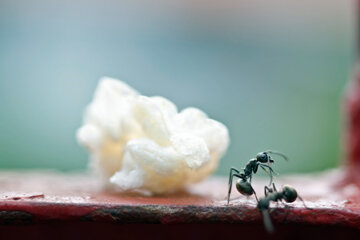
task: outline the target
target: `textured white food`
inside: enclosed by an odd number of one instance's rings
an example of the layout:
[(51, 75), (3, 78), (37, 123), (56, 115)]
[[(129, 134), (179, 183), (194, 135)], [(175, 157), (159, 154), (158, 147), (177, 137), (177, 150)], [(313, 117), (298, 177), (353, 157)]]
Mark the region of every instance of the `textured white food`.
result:
[(83, 126), (77, 132), (77, 139), (90, 153), (91, 166), (99, 173), (104, 183), (122, 190), (142, 189), (155, 193), (161, 193), (173, 191), (181, 188), (187, 184), (200, 181), (210, 174), (217, 168), (219, 160), (226, 151), (229, 144), (229, 137), (227, 128), (221, 123), (208, 118), (206, 114), (197, 108), (187, 108), (179, 112), (172, 102), (162, 97), (149, 97), (143, 96), (126, 84), (118, 80), (109, 78), (101, 78), (92, 101), (85, 110)]

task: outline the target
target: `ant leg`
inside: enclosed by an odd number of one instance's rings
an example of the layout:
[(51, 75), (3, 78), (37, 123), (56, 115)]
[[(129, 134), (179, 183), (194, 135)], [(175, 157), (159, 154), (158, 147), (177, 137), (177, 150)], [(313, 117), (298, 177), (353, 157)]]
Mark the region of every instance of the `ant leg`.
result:
[(290, 212), (290, 209), (293, 208), (293, 207), (284, 203), (282, 199), (280, 200), (281, 202), (287, 210), (286, 213), (285, 217), (284, 217), (283, 221), (287, 221), (286, 220)]
[(251, 188), (253, 192), (257, 202), (259, 202), (258, 198), (255, 191), (251, 185), (250, 183)]
[(270, 174), (270, 172), (262, 166), (260, 166), (269, 176)]
[(264, 189), (264, 195), (267, 196), (268, 196), (268, 193), (272, 192), (272, 189), (267, 186), (265, 186)]
[(282, 203), (285, 208), (293, 208), (293, 207), (287, 204), (282, 200), (284, 199), (280, 199), (281, 204)]
[[(277, 174), (278, 176), (278, 173), (273, 170), (272, 167), (270, 167), (267, 165), (263, 163), (261, 163), (259, 164), (262, 169), (264, 169), (264, 171), (270, 175), (270, 181), (269, 185), (270, 187), (272, 183), (273, 185), (273, 174)], [(265, 167), (269, 169), (269, 171), (265, 170)]]
[(232, 167), (231, 166), (229, 176), (228, 191), (227, 200), (227, 204), (229, 204), (231, 191), (232, 190), (232, 186), (233, 176), (236, 175), (232, 172), (235, 171), (236, 173), (240, 173), (239, 172), (236, 168)]
[[(293, 207), (288, 205), (283, 202), (283, 199), (280, 199), (281, 204), (282, 203), (286, 210), (286, 213), (284, 218), (283, 221), (287, 221), (286, 220), (289, 214), (291, 208), (293, 208)], [(277, 203), (278, 205), (278, 200)]]
[(268, 168), (270, 172), (274, 172), (274, 171), (271, 166), (267, 166), (269, 165), (262, 163), (258, 164), (263, 167), (264, 167)]
[(260, 164), (260, 166), (270, 177), (270, 181), (269, 185), (270, 187), (272, 180), (273, 182), (272, 178), (272, 174), (266, 169), (262, 166)]
[(302, 202), (305, 208), (310, 210), (313, 208), (309, 208), (305, 203), (305, 202), (302, 197), (298, 195), (298, 197)]
[(237, 172), (235, 173), (240, 173), (240, 171), (233, 167), (230, 168), (229, 177), (229, 185), (231, 183), (232, 179), (233, 171)]
[(285, 204), (284, 205), (286, 209), (286, 214), (283, 220), (285, 222), (289, 214), (290, 210), (291, 207)]
[(277, 191), (277, 190), (274, 183), (273, 184), (273, 189), (276, 193)]
[(258, 198), (255, 191), (252, 186), (251, 184), (252, 178), (252, 174), (250, 174), (249, 178), (249, 182), (252, 190), (256, 199), (257, 203), (258, 202)]
[(270, 187), (273, 182), (273, 172), (274, 172), (272, 168), (269, 166), (265, 164), (258, 164), (262, 167), (267, 167), (268, 168), (270, 172), (269, 171), (270, 177), (270, 181), (269, 185)]
[(263, 163), (262, 163), (258, 165), (265, 167), (266, 167), (272, 172), (274, 172), (274, 170), (272, 169), (273, 168)]
[[(270, 162), (270, 157), (268, 154), (267, 159), (267, 165), (269, 169), (271, 169)], [(270, 181), (269, 186), (271, 186), (273, 179), (272, 173), (270, 170)]]
[(276, 202), (276, 204), (275, 208), (271, 208), (269, 211), (271, 214), (275, 209), (279, 208), (279, 204), (277, 200)]

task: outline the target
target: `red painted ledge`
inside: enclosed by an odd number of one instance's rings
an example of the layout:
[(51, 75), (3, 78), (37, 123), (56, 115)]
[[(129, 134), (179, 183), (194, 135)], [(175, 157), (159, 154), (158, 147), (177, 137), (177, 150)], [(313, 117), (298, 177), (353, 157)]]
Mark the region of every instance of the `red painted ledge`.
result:
[[(50, 229), (69, 229), (91, 235), (104, 234), (103, 230), (108, 228), (110, 232), (124, 231), (133, 234), (130, 230), (141, 224), (157, 224), (145, 227), (141, 226), (143, 233), (149, 234), (156, 229), (164, 228), (163, 237), (172, 229), (183, 228), (185, 232), (177, 234), (178, 238), (188, 230), (199, 231), (203, 230), (205, 235), (212, 236), (219, 231), (226, 235), (228, 231), (244, 231), (244, 236), (250, 234), (254, 236), (266, 236), (262, 221), (262, 217), (256, 206), (255, 199), (241, 196), (235, 191), (232, 195), (233, 199), (228, 207), (225, 200), (227, 188), (226, 178), (213, 178), (192, 186), (182, 192), (163, 196), (144, 196), (137, 193), (111, 193), (101, 191), (95, 179), (85, 174), (64, 174), (53, 172), (1, 172), (0, 177), (0, 237), (15, 233), (9, 230), (14, 226), (21, 231), (14, 231), (18, 234), (30, 234), (32, 230), (40, 228), (43, 235)], [(303, 236), (317, 234), (333, 237), (338, 233), (345, 234), (360, 234), (360, 191), (355, 184), (348, 184), (341, 188), (334, 187), (339, 179), (343, 178), (343, 171), (335, 170), (317, 175), (308, 175), (288, 176), (277, 179), (278, 185), (283, 182), (294, 186), (305, 200), (307, 205), (313, 209), (306, 209), (301, 202), (292, 203), (293, 208), (289, 211), (281, 207), (272, 206), (271, 216), (277, 230), (277, 239), (288, 236), (291, 231), (301, 231)], [(262, 187), (266, 183), (261, 179), (255, 179), (255, 188), (260, 196), (263, 192)]]

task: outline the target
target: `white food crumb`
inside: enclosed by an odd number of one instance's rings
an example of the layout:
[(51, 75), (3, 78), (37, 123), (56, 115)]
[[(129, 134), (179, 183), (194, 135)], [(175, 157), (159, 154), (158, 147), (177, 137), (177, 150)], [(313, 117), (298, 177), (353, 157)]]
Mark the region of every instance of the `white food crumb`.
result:
[(110, 78), (102, 78), (95, 92), (93, 100), (88, 106), (84, 115), (84, 124), (77, 132), (78, 142), (88, 150), (90, 154), (91, 166), (101, 175), (105, 185), (109, 184), (122, 190), (142, 189), (155, 193), (161, 193), (173, 191), (181, 188), (187, 184), (201, 181), (217, 168), (219, 160), (226, 151), (229, 144), (229, 136), (227, 128), (221, 123), (208, 118), (206, 114), (197, 108), (187, 108), (179, 112), (174, 104), (167, 99), (159, 96), (151, 97), (143, 96), (126, 84), (118, 80)]

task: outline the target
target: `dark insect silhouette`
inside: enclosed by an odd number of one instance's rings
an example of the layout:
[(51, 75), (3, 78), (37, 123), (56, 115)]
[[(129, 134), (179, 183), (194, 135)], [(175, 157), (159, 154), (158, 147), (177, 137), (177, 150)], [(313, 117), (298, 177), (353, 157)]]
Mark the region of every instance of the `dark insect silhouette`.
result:
[(251, 184), (253, 174), (256, 174), (259, 166), (266, 172), (270, 175), (270, 180), (269, 187), (273, 182), (273, 176), (274, 172), (270, 164), (274, 162), (270, 155), (271, 154), (275, 154), (281, 156), (286, 160), (288, 160), (285, 154), (275, 151), (270, 150), (261, 152), (256, 155), (256, 158), (251, 159), (247, 164), (241, 171), (233, 167), (230, 168), (229, 177), (228, 187), (227, 204), (229, 204), (231, 191), (232, 189), (232, 185), (233, 177), (240, 178), (236, 182), (236, 187), (238, 191), (242, 194), (246, 196), (251, 196), (253, 193), (257, 201), (258, 201), (257, 195), (253, 188)]
[[(288, 185), (283, 186), (281, 191), (277, 191), (274, 183), (272, 187), (272, 188), (265, 186), (265, 197), (261, 198), (258, 202), (257, 207), (260, 210), (263, 217), (264, 225), (266, 229), (269, 233), (273, 233), (274, 231), (274, 227), (271, 220), (269, 212), (270, 202), (282, 203), (286, 208), (290, 208), (290, 206), (289, 206), (282, 201), (284, 201), (287, 203), (292, 203), (298, 198), (302, 201), (305, 207), (305, 208), (309, 209), (305, 204), (303, 200), (298, 194), (296, 190), (292, 187)], [(285, 219), (288, 216), (286, 215)]]

